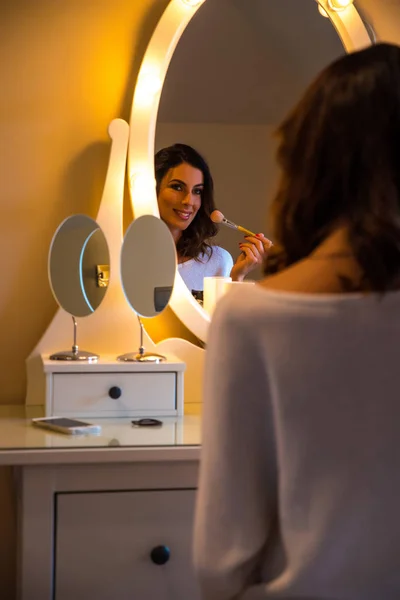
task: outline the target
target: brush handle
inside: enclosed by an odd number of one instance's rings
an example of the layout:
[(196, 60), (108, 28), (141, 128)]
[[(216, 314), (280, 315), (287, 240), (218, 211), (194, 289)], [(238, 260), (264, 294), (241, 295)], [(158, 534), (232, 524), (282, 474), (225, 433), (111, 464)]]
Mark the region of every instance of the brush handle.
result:
[(235, 229), (250, 236), (254, 237), (257, 235), (256, 234), (245, 228), (239, 225), (237, 225), (224, 217), (221, 223), (230, 228)]
[(252, 237), (256, 237), (256, 234), (245, 228), (239, 225), (238, 227), (237, 225), (237, 229), (241, 232)]

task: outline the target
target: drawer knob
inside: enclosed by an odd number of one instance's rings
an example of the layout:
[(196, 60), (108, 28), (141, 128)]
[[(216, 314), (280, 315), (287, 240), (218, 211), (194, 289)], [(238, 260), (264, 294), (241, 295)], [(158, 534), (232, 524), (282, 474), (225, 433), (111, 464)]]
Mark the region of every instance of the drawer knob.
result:
[(122, 393), (122, 391), (120, 387), (114, 386), (109, 389), (109, 396), (113, 399), (117, 399), (121, 397)]
[(170, 557), (170, 549), (166, 546), (158, 546), (152, 549), (150, 556), (152, 561), (152, 562), (157, 565), (163, 565), (167, 563), (169, 561)]

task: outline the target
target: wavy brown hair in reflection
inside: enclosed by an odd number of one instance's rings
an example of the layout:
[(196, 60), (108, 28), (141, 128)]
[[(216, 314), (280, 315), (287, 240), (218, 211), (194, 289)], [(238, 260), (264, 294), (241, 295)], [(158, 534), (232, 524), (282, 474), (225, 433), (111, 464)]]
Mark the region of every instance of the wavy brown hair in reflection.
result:
[(184, 163), (188, 164), (202, 172), (204, 181), (203, 191), (201, 197), (201, 205), (193, 221), (187, 229), (183, 231), (177, 245), (177, 252), (180, 257), (199, 259), (202, 255), (211, 257), (212, 253), (212, 246), (208, 241), (218, 233), (218, 228), (211, 220), (210, 215), (215, 210), (214, 193), (214, 184), (210, 169), (205, 159), (193, 148), (187, 144), (176, 143), (157, 152), (155, 156), (155, 167), (156, 189), (158, 195), (160, 188), (163, 179), (170, 169), (174, 168)]
[(379, 44), (360, 51), (344, 56), (325, 69), (310, 86), (299, 103), (279, 127), (277, 134), (280, 142), (277, 157), (281, 170), (280, 184), (272, 205), (272, 216), (277, 249), (266, 264), (265, 273), (277, 272), (308, 256), (339, 224), (348, 227), (350, 248), (364, 275), (359, 289), (382, 292), (398, 288), (400, 281), (400, 47), (388, 44)]

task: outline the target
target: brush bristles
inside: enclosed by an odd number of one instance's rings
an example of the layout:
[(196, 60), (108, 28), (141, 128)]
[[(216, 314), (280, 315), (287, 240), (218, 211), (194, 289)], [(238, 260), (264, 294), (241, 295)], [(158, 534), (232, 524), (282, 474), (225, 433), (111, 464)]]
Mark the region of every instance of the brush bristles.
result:
[(213, 222), (218, 224), (223, 222), (225, 217), (224, 216), (221, 211), (216, 210), (211, 213), (210, 217)]

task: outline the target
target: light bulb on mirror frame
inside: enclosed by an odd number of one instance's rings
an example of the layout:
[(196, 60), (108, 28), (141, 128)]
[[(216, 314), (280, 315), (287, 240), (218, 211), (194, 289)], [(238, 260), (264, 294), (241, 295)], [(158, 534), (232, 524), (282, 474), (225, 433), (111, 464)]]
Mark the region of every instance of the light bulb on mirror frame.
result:
[(353, 4), (353, 0), (328, 0), (328, 5), (330, 9), (336, 12), (338, 12), (344, 10)]
[(130, 177), (130, 183), (133, 194), (142, 195), (146, 196), (154, 192), (156, 188), (156, 180), (154, 174), (147, 173), (145, 169), (142, 171), (133, 173)]
[(135, 93), (137, 99), (141, 105), (150, 104), (153, 100), (154, 96), (160, 92), (162, 88), (163, 83), (159, 73), (157, 69), (145, 69), (140, 72), (137, 83), (137, 87)]
[(327, 12), (323, 7), (322, 5), (318, 3), (318, 10), (321, 16), (325, 18), (329, 18), (329, 14)]

